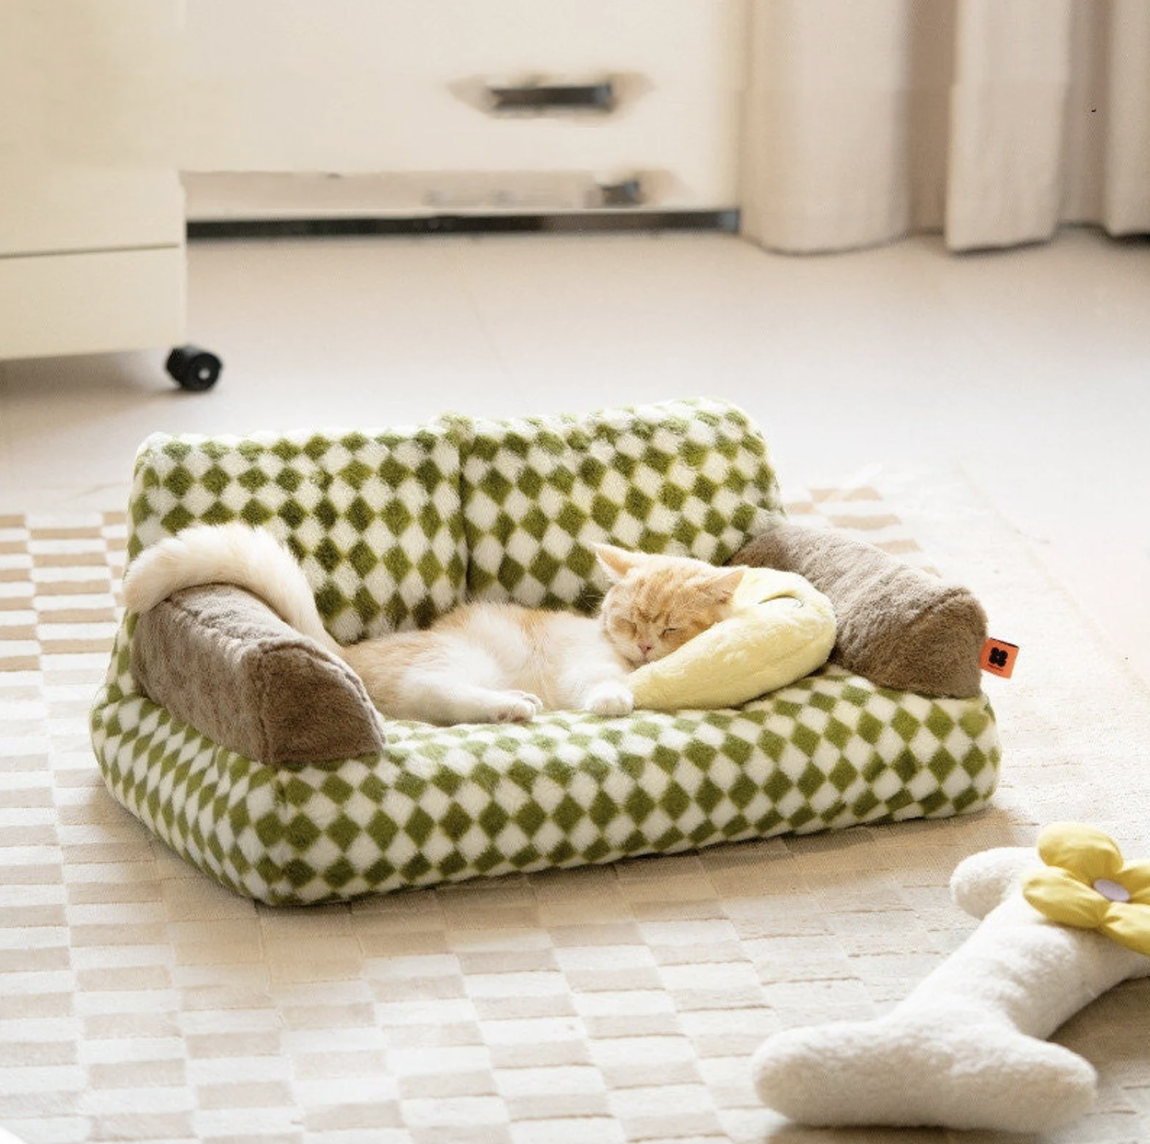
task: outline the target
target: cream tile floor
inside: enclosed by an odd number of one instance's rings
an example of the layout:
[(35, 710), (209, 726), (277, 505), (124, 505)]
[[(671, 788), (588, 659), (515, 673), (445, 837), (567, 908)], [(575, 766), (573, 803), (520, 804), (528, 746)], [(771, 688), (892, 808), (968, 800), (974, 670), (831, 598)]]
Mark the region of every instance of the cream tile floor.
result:
[(963, 472), (1026, 540), (1145, 682), (1150, 678), (1150, 242), (1114, 242), (1087, 230), (1066, 230), (1052, 244), (1004, 252), (952, 257), (930, 236), (853, 254), (810, 258), (776, 257), (728, 235), (529, 236), (197, 243), (189, 250), (190, 339), (221, 353), (227, 370), (214, 392), (193, 395), (177, 390), (162, 372), (163, 352), (0, 363), (0, 511), (122, 507), (135, 447), (151, 431), (240, 432), (257, 429), (409, 423), (449, 409), (495, 416), (581, 409), (704, 393), (741, 403), (765, 428), (786, 485), (860, 479), (875, 463), (908, 476), (925, 466)]

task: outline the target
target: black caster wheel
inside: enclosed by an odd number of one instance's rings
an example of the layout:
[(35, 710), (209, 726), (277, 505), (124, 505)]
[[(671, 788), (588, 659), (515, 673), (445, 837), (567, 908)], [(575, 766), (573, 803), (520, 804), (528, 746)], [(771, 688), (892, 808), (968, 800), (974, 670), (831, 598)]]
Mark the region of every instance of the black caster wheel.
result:
[(173, 349), (169, 355), (166, 364), (166, 370), (183, 389), (191, 391), (204, 391), (213, 387), (218, 379), (222, 369), (221, 359), (203, 348), (192, 345), (184, 345)]

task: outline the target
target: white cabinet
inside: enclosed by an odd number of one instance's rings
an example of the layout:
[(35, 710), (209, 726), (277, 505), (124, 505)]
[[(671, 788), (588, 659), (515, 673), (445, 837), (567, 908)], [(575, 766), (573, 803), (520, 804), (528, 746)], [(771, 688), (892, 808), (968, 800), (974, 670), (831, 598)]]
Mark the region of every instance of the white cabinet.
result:
[[(185, 172), (189, 217), (558, 213), (624, 208), (636, 211), (727, 210), (737, 206), (739, 116), (744, 77), (746, 0), (0, 0), (0, 358), (110, 351), (176, 344), (184, 338), (185, 198), (177, 171)], [(530, 106), (530, 98), (557, 86), (609, 93), (596, 107)], [(499, 109), (496, 88), (513, 88), (529, 105)]]
[[(293, 196), (309, 196), (313, 211), (390, 214), (565, 210), (612, 205), (598, 188), (639, 182), (644, 209), (725, 209), (737, 206), (739, 116), (744, 78), (746, 0), (187, 0), (188, 134), (183, 160), (191, 219), (227, 216), (229, 196), (248, 195), (248, 212), (263, 200), (267, 214), (292, 213)], [(491, 86), (611, 85), (610, 109), (495, 109)], [(318, 172), (346, 176), (323, 185)], [(275, 179), (270, 174), (296, 173), (297, 181)]]
[(5, 0), (0, 5), (0, 204), (0, 358), (65, 355), (174, 345), (183, 338), (185, 309), (184, 204), (177, 173), (182, 4), (176, 0)]

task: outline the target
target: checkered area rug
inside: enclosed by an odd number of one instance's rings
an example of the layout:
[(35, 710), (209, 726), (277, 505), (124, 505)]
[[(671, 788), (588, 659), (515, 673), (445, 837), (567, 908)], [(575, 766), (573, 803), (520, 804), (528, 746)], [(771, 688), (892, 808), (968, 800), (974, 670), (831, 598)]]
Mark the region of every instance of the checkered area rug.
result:
[[(119, 613), (118, 588), (127, 531), (122, 515), (0, 518), (0, 1125), (25, 1140), (55, 1144), (119, 1141), (291, 1144), (621, 1144), (631, 1142), (875, 1141), (881, 1134), (795, 1132), (758, 1104), (749, 1084), (748, 1057), (766, 1035), (787, 1026), (880, 1013), (962, 941), (974, 924), (950, 904), (945, 885), (957, 860), (987, 846), (1031, 842), (1038, 821), (1077, 814), (1113, 832), (1131, 855), (1150, 834), (1124, 791), (1097, 788), (1132, 762), (1133, 748), (1110, 732), (1080, 731), (1070, 714), (1040, 743), (1037, 716), (1054, 716), (1057, 673), (1036, 671), (1033, 687), (993, 696), (1006, 744), (1005, 781), (994, 809), (984, 814), (716, 847), (697, 853), (450, 885), (322, 908), (275, 911), (230, 894), (171, 854), (106, 793), (88, 744), (87, 709), (104, 672)], [(1144, 1047), (1150, 983), (1133, 983), (1102, 999), (1069, 1024), (1061, 1039), (1096, 1062), (1103, 1076), (1100, 1109), (1060, 1140), (1136, 1142), (1150, 1113), (1150, 1071)], [(923, 567), (931, 560), (874, 488), (806, 490), (787, 498), (793, 519), (847, 528)], [(1022, 569), (1014, 586), (1041, 614), (1043, 594)], [(1097, 652), (1094, 679), (1119, 687), (1113, 666)], [(900, 1144), (945, 1139), (945, 1133), (899, 1133)]]

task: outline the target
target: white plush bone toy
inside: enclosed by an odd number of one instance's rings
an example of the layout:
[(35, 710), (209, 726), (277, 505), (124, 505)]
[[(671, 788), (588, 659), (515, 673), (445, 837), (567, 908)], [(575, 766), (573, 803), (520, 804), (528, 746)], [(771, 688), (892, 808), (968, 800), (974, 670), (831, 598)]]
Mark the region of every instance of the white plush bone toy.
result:
[(1053, 824), (1039, 836), (1039, 858), (1028, 848), (1001, 848), (978, 853), (960, 863), (951, 878), (951, 890), (959, 906), (982, 922), (972, 936), (890, 1013), (870, 1022), (844, 1022), (785, 1031), (767, 1040), (756, 1053), (752, 1065), (757, 1092), (768, 1106), (799, 1122), (816, 1126), (849, 1125), (923, 1126), (1032, 1132), (1051, 1130), (1087, 1112), (1095, 1099), (1096, 1074), (1091, 1064), (1070, 1050), (1044, 1040), (1076, 1011), (1121, 981), (1150, 975), (1150, 862), (1125, 863), (1113, 841), (1100, 831), (1072, 824)]

